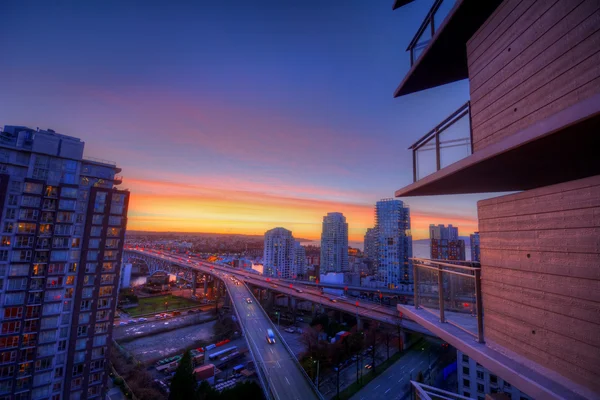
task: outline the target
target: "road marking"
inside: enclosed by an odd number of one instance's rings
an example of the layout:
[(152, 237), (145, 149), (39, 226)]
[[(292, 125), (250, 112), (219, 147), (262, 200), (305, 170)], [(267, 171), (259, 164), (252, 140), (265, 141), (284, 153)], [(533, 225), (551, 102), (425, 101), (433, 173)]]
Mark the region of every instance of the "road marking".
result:
[(414, 368), (410, 370), (410, 374), (411, 373), (416, 369)]
[(403, 380), (401, 378), (399, 381), (398, 379), (398, 383), (399, 383)]
[(392, 374), (387, 378), (389, 379), (393, 377), (393, 374)]
[(271, 353), (274, 354), (273, 350), (274, 349), (270, 348)]
[(289, 385), (291, 385), (287, 377), (285, 377), (286, 381), (288, 384)]
[(381, 386), (382, 385), (377, 385), (379, 386), (375, 387), (375, 390)]
[(387, 391), (386, 390), (384, 394), (387, 394), (391, 389), (390, 387)]

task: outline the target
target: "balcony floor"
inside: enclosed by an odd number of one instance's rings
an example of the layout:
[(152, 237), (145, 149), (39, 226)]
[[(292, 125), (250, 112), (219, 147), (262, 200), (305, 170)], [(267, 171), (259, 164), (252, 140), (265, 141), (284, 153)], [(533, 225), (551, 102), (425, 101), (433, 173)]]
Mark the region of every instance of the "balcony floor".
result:
[[(397, 308), (403, 315), (421, 325), (492, 372), (515, 386), (525, 393), (537, 399), (573, 400), (594, 399), (600, 398), (597, 394), (556, 373), (530, 361), (530, 360), (493, 343), (479, 344), (472, 335), (449, 323), (441, 323), (438, 316), (433, 314), (430, 310), (416, 309), (412, 306), (398, 304)], [(468, 324), (470, 316), (463, 314), (462, 321)], [(452, 319), (451, 313), (447, 312), (448, 316)]]

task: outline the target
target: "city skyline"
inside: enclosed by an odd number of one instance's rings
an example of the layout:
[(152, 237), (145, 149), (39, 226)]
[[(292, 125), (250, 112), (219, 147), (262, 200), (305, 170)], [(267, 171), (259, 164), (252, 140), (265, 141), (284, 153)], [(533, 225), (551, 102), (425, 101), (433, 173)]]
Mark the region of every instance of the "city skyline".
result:
[[(372, 204), (411, 180), (411, 160), (399, 151), (432, 127), (430, 121), (441, 119), (459, 105), (469, 90), (463, 81), (416, 96), (410, 102), (392, 98), (392, 87), (408, 66), (403, 51), (389, 52), (390, 47), (401, 49), (429, 6), (420, 2), (410, 6), (415, 18), (400, 19), (385, 2), (374, 5), (347, 3), (344, 8), (315, 2), (293, 5), (270, 3), (268, 8), (240, 3), (231, 14), (230, 7), (189, 5), (176, 10), (163, 10), (155, 5), (141, 8), (108, 2), (101, 11), (89, 6), (24, 9), (18, 4), (0, 7), (6, 21), (0, 29), (4, 42), (4, 55), (0, 63), (3, 96), (0, 100), (0, 123), (53, 129), (60, 133), (81, 137), (91, 150), (90, 156), (112, 159), (128, 171), (122, 186), (131, 190), (130, 229), (138, 230), (262, 234), (269, 226), (286, 226), (300, 237), (319, 240), (321, 216), (334, 209), (345, 214), (350, 222), (349, 240), (359, 242), (373, 222)], [(477, 231), (474, 203), (485, 195), (470, 195), (415, 200), (410, 202), (415, 240), (426, 237), (430, 222), (460, 225), (465, 234)], [(427, 120), (416, 118), (434, 96), (442, 103)], [(22, 31), (19, 26), (21, 20), (45, 26), (44, 31)], [(33, 53), (40, 63), (30, 62)]]

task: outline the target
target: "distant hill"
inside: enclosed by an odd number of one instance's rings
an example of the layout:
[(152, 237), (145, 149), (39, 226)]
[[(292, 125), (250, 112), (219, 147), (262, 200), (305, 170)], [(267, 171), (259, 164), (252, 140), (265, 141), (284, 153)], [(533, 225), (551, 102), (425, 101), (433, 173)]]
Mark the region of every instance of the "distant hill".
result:
[[(234, 233), (219, 233), (197, 232), (191, 232), (151, 231), (127, 230), (126, 233), (129, 236), (159, 236), (168, 237), (177, 236), (179, 237), (184, 236), (207, 237), (244, 237), (250, 239), (263, 239), (265, 235), (253, 235)], [(298, 241), (303, 242), (309, 242), (314, 241), (310, 239), (294, 238)]]

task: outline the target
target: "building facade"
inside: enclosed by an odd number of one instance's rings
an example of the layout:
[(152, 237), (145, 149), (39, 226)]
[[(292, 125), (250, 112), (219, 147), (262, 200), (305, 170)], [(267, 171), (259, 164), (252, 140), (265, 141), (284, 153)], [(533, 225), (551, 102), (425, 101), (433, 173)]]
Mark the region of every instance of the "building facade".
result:
[(127, 219), (129, 192), (115, 189), (122, 179), (114, 174), (121, 170), (108, 161), (83, 158), (84, 143), (76, 138), (58, 134), (51, 130), (43, 131), (16, 126), (5, 126), (0, 135), (0, 202), (2, 206), (0, 256), (0, 305), (3, 317), (0, 338), (0, 399), (70, 399), (103, 398), (108, 375), (107, 362), (118, 292), (121, 258)]
[(376, 211), (377, 253), (377, 268), (379, 280), (388, 288), (393, 288), (397, 286), (401, 283), (412, 281), (412, 277), (413, 273), (412, 268), (412, 237), (410, 231), (410, 210), (402, 201), (393, 199), (384, 199), (376, 203)]
[(330, 272), (348, 272), (348, 225), (345, 218), (342, 213), (332, 212), (323, 217), (321, 241), (320, 271), (323, 274)]
[(457, 372), (458, 394), (478, 400), (485, 400), (485, 394), (503, 393), (511, 400), (531, 400), (531, 398), (509, 383), (498, 376), (492, 373), (474, 360), (470, 358), (467, 354), (457, 351)]
[(476, 262), (480, 262), (480, 237), (479, 232), (475, 232), (475, 233), (470, 235), (470, 241), (471, 257), (471, 261)]
[(453, 227), (451, 223), (447, 227), (442, 224), (436, 225), (430, 224), (429, 229), (430, 239), (435, 239), (439, 240), (444, 239), (450, 241), (454, 241), (459, 240), (458, 227)]
[(377, 233), (375, 228), (368, 228), (364, 237), (364, 253), (365, 257), (371, 260), (375, 261), (378, 257), (377, 244)]
[[(461, 265), (462, 276), (447, 265), (431, 261), (414, 264), (420, 272), (430, 267), (468, 279), (475, 288), (476, 322), (469, 331), (469, 318), (464, 318), (462, 328), (446, 323), (442, 308), (437, 316), (417, 306), (399, 305), (399, 312), (420, 324), (498, 376), (536, 399), (581, 399), (600, 398), (600, 364), (598, 273), (600, 262), (600, 221), (595, 217), (600, 211), (600, 164), (597, 151), (600, 147), (600, 49), (597, 44), (600, 30), (600, 9), (597, 1), (573, 1), (464, 0), (452, 2), (435, 1), (409, 45), (410, 69), (394, 93), (402, 96), (468, 78), (469, 92), (464, 104), (423, 135), (410, 147), (413, 157), (413, 182), (396, 191), (397, 197), (484, 193), (490, 198), (477, 202), (481, 266)], [(402, 8), (412, 0), (396, 0), (393, 8)], [(490, 196), (492, 192), (509, 194)]]
[(306, 278), (306, 270), (307, 260), (305, 248), (301, 244), (298, 240), (294, 244), (294, 266), (295, 276), (298, 277)]
[(288, 279), (293, 278), (296, 274), (294, 267), (294, 255), (295, 241), (291, 231), (284, 228), (279, 227), (270, 230), (265, 233), (264, 242), (264, 252), (263, 257), (264, 275), (280, 278)]
[(451, 260), (466, 260), (465, 247), (464, 240), (459, 239), (458, 232), (458, 228), (454, 227), (450, 224), (447, 228), (443, 225), (430, 225), (429, 231), (430, 235), (430, 259)]

